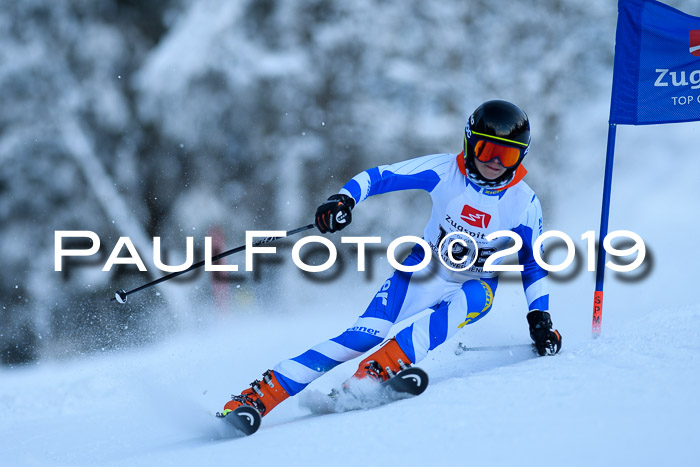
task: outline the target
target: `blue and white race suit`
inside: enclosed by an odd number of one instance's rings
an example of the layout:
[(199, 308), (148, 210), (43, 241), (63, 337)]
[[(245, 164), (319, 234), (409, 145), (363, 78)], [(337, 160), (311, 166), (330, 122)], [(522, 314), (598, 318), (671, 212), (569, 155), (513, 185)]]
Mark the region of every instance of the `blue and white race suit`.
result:
[[(421, 189), (430, 193), (433, 203), (431, 217), (424, 230), (423, 238), (430, 245), (433, 257), (428, 267), (415, 272), (396, 271), (386, 280), (365, 311), (351, 327), (338, 336), (317, 345), (298, 356), (278, 363), (273, 369), (279, 381), (291, 395), (296, 394), (312, 381), (341, 363), (357, 357), (384, 341), (392, 325), (428, 309), (432, 310), (396, 334), (397, 343), (413, 363), (417, 363), (432, 350), (454, 335), (459, 328), (482, 318), (491, 308), (497, 285), (497, 272), (484, 271), (484, 263), (491, 254), (507, 247), (510, 241), (507, 236), (486, 241), (487, 234), (502, 230), (511, 230), (522, 238), (523, 244), (518, 253), (519, 264), (523, 266), (522, 280), (529, 310), (548, 310), (549, 298), (545, 282), (546, 272), (534, 261), (532, 245), (542, 231), (542, 212), (540, 203), (533, 191), (522, 179), (526, 171), (521, 165), (509, 185), (499, 189), (483, 188), (470, 181), (466, 175), (463, 154), (435, 154), (373, 168), (354, 176), (339, 192), (353, 197), (357, 204), (372, 196), (399, 190)], [(402, 264), (409, 266), (419, 264), (424, 258), (424, 249), (417, 244)], [(448, 235), (452, 238), (467, 235), (472, 237), (478, 247), (478, 255), (474, 253), (473, 243), (466, 238), (465, 245), (442, 240)], [(475, 255), (477, 259), (471, 267), (459, 272), (449, 269), (445, 264), (459, 270), (459, 260), (473, 261)], [(492, 262), (499, 265), (501, 258)], [(445, 250), (452, 247), (451, 255)]]

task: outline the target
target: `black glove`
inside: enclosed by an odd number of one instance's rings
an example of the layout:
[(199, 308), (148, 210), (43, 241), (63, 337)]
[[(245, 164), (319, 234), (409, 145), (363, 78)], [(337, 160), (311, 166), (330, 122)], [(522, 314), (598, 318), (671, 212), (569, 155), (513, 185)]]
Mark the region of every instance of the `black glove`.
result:
[(534, 310), (528, 313), (527, 318), (529, 324), (530, 334), (537, 352), (541, 356), (557, 354), (561, 348), (561, 334), (556, 330), (552, 330), (552, 324), (550, 314), (539, 310)]
[(351, 223), (352, 218), (351, 211), (355, 205), (355, 201), (352, 197), (342, 194), (336, 194), (329, 197), (327, 201), (320, 205), (317, 209), (315, 217), (315, 224), (321, 233), (334, 232), (341, 230)]

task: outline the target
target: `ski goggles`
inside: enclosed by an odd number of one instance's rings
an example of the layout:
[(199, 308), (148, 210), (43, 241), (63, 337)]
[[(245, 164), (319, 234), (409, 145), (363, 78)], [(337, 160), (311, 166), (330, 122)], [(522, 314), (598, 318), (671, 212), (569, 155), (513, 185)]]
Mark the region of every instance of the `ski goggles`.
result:
[[(486, 163), (496, 158), (498, 158), (503, 167), (507, 168), (511, 168), (517, 165), (521, 160), (523, 156), (523, 149), (496, 143), (490, 140), (478, 139), (473, 146), (475, 158), (481, 162)], [(465, 143), (467, 142), (465, 136)]]

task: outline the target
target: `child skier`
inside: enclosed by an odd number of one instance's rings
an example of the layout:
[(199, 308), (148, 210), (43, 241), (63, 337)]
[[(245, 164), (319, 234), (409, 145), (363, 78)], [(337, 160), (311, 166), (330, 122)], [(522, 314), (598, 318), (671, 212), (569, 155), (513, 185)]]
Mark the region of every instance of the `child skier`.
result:
[[(398, 372), (422, 360), (428, 352), (452, 337), (460, 327), (476, 322), (489, 312), (497, 285), (497, 272), (490, 272), (484, 267), (490, 255), (508, 247), (510, 239), (505, 236), (486, 241), (488, 233), (507, 229), (520, 236), (523, 242), (518, 254), (529, 312), (527, 316), (531, 337), (539, 355), (555, 354), (561, 349), (561, 335), (553, 327), (548, 311), (549, 299), (545, 283), (546, 273), (534, 260), (532, 245), (542, 231), (542, 215), (540, 203), (533, 191), (522, 179), (527, 172), (521, 164), (530, 147), (530, 129), (528, 117), (520, 108), (510, 102), (495, 100), (486, 102), (477, 108), (466, 122), (463, 153), (457, 154), (436, 154), (373, 168), (355, 176), (316, 210), (315, 224), (322, 233), (340, 231), (352, 221), (352, 208), (370, 196), (407, 189), (421, 189), (430, 193), (433, 204), (431, 217), (425, 228), (423, 238), (430, 246), (433, 257), (428, 266), (415, 272), (396, 271), (386, 281), (354, 325), (338, 336), (317, 345), (300, 355), (279, 363), (226, 404), (222, 416), (241, 406), (252, 406), (263, 416), (288, 397), (298, 394), (312, 381), (341, 363), (361, 355), (384, 341), (392, 325), (428, 309), (433, 310), (403, 330), (362, 361), (352, 378), (385, 381)], [(427, 253), (418, 243), (402, 264), (411, 267), (422, 263)], [(473, 260), (472, 267), (459, 270), (465, 259)], [(467, 234), (478, 244), (478, 255), (475, 251)], [(456, 236), (465, 241), (443, 241)]]

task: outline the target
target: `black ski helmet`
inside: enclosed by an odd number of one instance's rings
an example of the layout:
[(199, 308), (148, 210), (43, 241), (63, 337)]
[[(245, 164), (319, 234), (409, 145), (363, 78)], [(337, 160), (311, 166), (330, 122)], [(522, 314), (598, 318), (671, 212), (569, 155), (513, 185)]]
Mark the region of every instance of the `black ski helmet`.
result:
[[(502, 100), (492, 100), (484, 103), (477, 108), (468, 119), (465, 128), (465, 144), (464, 151), (465, 165), (471, 179), (481, 185), (494, 187), (504, 185), (512, 179), (516, 170), (528, 152), (531, 141), (529, 119), (525, 112), (516, 105)], [(516, 148), (520, 150), (520, 157), (517, 164), (507, 169), (503, 175), (494, 181), (483, 178), (477, 169), (474, 161), (475, 157), (474, 148), (479, 140), (485, 140), (505, 146)]]

